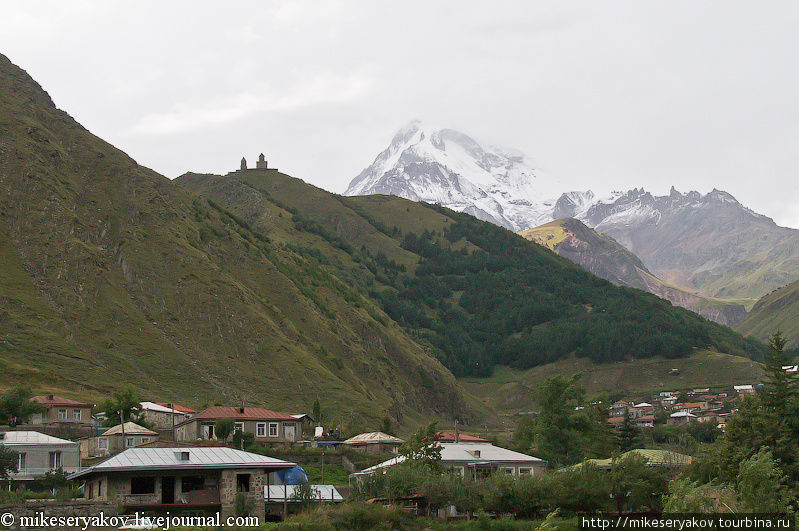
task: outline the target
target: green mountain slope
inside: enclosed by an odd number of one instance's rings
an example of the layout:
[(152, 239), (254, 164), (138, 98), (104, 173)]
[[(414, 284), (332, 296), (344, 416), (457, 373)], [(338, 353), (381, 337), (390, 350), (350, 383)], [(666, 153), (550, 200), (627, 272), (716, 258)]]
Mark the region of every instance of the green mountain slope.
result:
[(546, 249), (508, 231), (472, 217), (435, 206), (387, 196), (339, 197), (275, 171), (247, 170), (222, 176), (187, 174), (176, 180), (189, 190), (235, 214), (255, 230), (313, 260), (381, 304), (384, 311), (423, 344), (457, 375), (488, 376), (496, 364), (527, 368), (558, 359), (573, 353), (598, 361), (660, 356), (679, 357), (697, 348), (711, 347), (732, 353), (757, 355), (760, 347), (726, 328), (644, 292), (615, 286), (587, 272)]
[(306, 411), (317, 396), (325, 408), (336, 409), (343, 415), (360, 414), (376, 418), (386, 415), (471, 415), (451, 374), (372, 303), (312, 261), (252, 230), (237, 218), (189, 194), (172, 181), (136, 164), (131, 158), (90, 133), (54, 105), (47, 94), (27, 74), (0, 55), (0, 373), (0, 388), (21, 384), (95, 398), (130, 383), (151, 399), (184, 401), (195, 406), (216, 401), (264, 404), (276, 409)]
[(697, 295), (667, 284), (651, 273), (637, 256), (606, 234), (599, 233), (573, 218), (563, 218), (518, 233), (527, 239), (545, 246), (591, 272), (616, 284), (642, 289), (721, 324), (731, 325), (743, 319), (746, 314), (744, 306), (735, 302), (714, 299)]
[(747, 317), (734, 328), (743, 334), (753, 336), (762, 340), (766, 340), (777, 331), (781, 331), (788, 342), (788, 346), (792, 348), (799, 348), (799, 280), (772, 292), (764, 296), (756, 303)]

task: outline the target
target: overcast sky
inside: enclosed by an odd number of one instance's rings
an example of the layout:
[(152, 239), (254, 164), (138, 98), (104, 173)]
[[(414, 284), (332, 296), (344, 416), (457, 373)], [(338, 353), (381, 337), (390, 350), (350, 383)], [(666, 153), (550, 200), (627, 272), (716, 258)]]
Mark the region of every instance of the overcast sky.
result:
[(242, 154), (252, 163), (259, 152), (264, 151), (272, 165), (323, 188), (339, 193), (388, 143), (396, 130), (414, 117), (457, 129), (483, 141), (524, 150), (542, 169), (576, 189), (611, 190), (643, 186), (654, 193), (665, 194), (673, 183), (680, 191), (722, 189), (781, 224), (799, 228), (799, 67), (799, 4), (792, 2), (673, 1), (435, 2), (322, 1), (254, 2), (112, 2), (4, 2), (0, 19), (0, 51), (31, 74), (60, 106), (90, 130), (171, 179), (186, 171), (225, 173), (237, 167)]

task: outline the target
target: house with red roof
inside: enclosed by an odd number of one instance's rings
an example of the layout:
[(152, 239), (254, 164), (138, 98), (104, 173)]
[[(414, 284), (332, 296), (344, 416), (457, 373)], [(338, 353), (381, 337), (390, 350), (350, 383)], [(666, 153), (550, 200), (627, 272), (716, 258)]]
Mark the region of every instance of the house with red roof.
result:
[(458, 442), (481, 443), (490, 443), (491, 441), (485, 439), (470, 435), (461, 433), (451, 432), (438, 432), (439, 437), (439, 441), (443, 443)]
[(92, 424), (92, 411), (94, 404), (82, 402), (65, 398), (51, 394), (47, 395), (36, 395), (29, 400), (38, 404), (42, 407), (42, 412), (32, 415), (27, 423), (30, 425), (34, 425), (54, 427), (81, 426), (88, 426)]
[(206, 440), (216, 440), (216, 423), (221, 419), (232, 419), (234, 423), (234, 431), (252, 434), (255, 441), (266, 443), (293, 443), (301, 440), (302, 433), (299, 421), (291, 415), (259, 407), (243, 406), (212, 406), (175, 426), (175, 437), (177, 441)]

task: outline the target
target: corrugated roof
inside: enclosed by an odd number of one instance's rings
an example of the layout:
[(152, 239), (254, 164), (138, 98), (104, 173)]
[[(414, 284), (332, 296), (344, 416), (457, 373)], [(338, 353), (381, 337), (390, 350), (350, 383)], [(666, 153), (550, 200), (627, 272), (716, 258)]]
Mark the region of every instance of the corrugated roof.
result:
[(363, 433), (350, 438), (344, 441), (343, 444), (369, 444), (386, 443), (403, 444), (405, 441), (401, 439), (382, 432), (371, 432), (369, 433)]
[[(284, 490), (284, 485), (270, 485), (264, 487), (265, 491), (265, 500), (272, 502), (283, 502), (284, 498), (289, 502), (295, 501), (294, 496), (295, 490), (300, 486), (296, 485), (286, 485)], [(310, 485), (314, 496), (321, 501), (332, 502), (343, 502), (343, 497), (333, 485)]]
[(66, 445), (76, 445), (77, 443), (67, 440), (58, 438), (35, 431), (9, 431), (3, 433), (3, 437), (0, 440), (0, 444), (5, 446), (22, 445), (53, 445), (57, 444)]
[[(650, 466), (676, 466), (680, 467), (687, 466), (692, 462), (692, 457), (687, 455), (665, 450), (649, 449), (634, 449), (622, 454), (618, 459), (621, 459), (631, 454), (638, 454), (646, 459), (646, 464)], [(585, 461), (595, 465), (600, 468), (611, 468), (613, 463), (613, 458), (606, 459), (590, 459)], [(581, 463), (570, 468), (582, 467)]]
[[(526, 464), (541, 463), (547, 463), (544, 460), (531, 456), (485, 443), (441, 443), (441, 460), (442, 464), (466, 463), (470, 462), (489, 463), (522, 463)], [(364, 470), (360, 474), (367, 474), (386, 467), (392, 466), (405, 461), (405, 456), (399, 456)]]
[(213, 406), (201, 412), (194, 418), (203, 419), (211, 419), (230, 418), (238, 420), (280, 420), (295, 421), (296, 419), (288, 414), (278, 412), (264, 408), (256, 407)]
[[(125, 435), (148, 435), (157, 436), (158, 433), (132, 422), (124, 422), (124, 431)], [(103, 433), (102, 436), (121, 434), (123, 433), (122, 426), (121, 424), (112, 427)]]
[(95, 405), (69, 399), (54, 395), (38, 395), (33, 397), (29, 400), (43, 405), (78, 407), (87, 407), (91, 408)]
[[(283, 469), (295, 467), (294, 463), (226, 447), (202, 447), (192, 446), (172, 448), (144, 447), (130, 448), (96, 465), (70, 476), (71, 479), (95, 473), (130, 471), (188, 469), (262, 468)], [(188, 452), (190, 458), (185, 461), (181, 459), (181, 452)]]

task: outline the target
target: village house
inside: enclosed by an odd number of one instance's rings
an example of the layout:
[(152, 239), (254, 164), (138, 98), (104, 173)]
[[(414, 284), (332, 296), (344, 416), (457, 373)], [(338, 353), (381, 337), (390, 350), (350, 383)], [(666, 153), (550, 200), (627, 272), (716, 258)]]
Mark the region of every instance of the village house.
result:
[(398, 449), (405, 441), (399, 438), (380, 432), (371, 432), (369, 433), (363, 433), (345, 440), (342, 444), (356, 451), (367, 453), (398, 453)]
[(680, 426), (685, 425), (694, 420), (696, 420), (696, 416), (690, 412), (683, 410), (671, 414), (668, 419), (667, 422), (668, 425), (676, 426)]
[(36, 413), (31, 416), (28, 422), (29, 425), (42, 426), (77, 425), (86, 426), (92, 426), (92, 414), (93, 404), (81, 402), (50, 394), (48, 395), (40, 395), (32, 397), (30, 401), (39, 404), (44, 410), (40, 413)]
[(612, 404), (610, 408), (610, 417), (623, 417), (627, 414), (633, 417), (634, 413), (634, 408), (632, 403), (620, 400)]
[(80, 456), (79, 445), (74, 442), (54, 437), (35, 431), (8, 431), (0, 434), (0, 445), (17, 452), (17, 472), (12, 472), (9, 478), (13, 481), (29, 481), (43, 476), (49, 472), (60, 470), (69, 473), (77, 472), (80, 467)]
[(650, 416), (654, 414), (654, 407), (651, 403), (643, 402), (642, 403), (636, 404), (633, 408), (634, 412), (632, 416), (635, 418), (646, 416)]
[(125, 422), (124, 426), (120, 424), (110, 428), (98, 436), (84, 438), (79, 441), (81, 458), (86, 459), (111, 456), (126, 449), (149, 443), (158, 439), (159, 434), (132, 422)]
[(216, 440), (216, 422), (221, 419), (232, 419), (234, 423), (234, 431), (252, 434), (255, 441), (267, 443), (294, 443), (300, 441), (302, 435), (298, 420), (291, 415), (257, 407), (212, 406), (178, 425), (175, 432), (177, 441), (188, 441), (200, 439), (207, 440)]
[[(482, 442), (441, 442), (441, 465), (462, 476), (468, 476), (476, 479), (487, 477), (494, 473), (499, 473), (515, 477), (537, 475), (546, 472), (548, 466), (547, 461), (521, 453), (495, 446), (487, 441)], [(355, 474), (356, 477), (380, 472), (405, 460), (405, 456), (398, 456)]]
[(250, 515), (258, 517), (259, 524), (265, 520), (265, 487), (280, 482), (277, 472), (295, 467), (294, 463), (225, 447), (184, 447), (170, 448), (140, 447), (128, 449), (98, 464), (71, 475), (70, 480), (84, 482), (85, 499), (116, 503), (126, 512), (171, 513), (186, 512), (209, 515), (220, 512), (223, 518), (234, 515), (234, 504), (238, 495), (254, 508)]
[(172, 437), (172, 431), (176, 426), (192, 417), (197, 412), (176, 404), (166, 403), (157, 403), (146, 401), (140, 403), (143, 416), (146, 421), (165, 436)]
[(734, 385), (734, 389), (737, 394), (742, 396), (745, 395), (754, 395), (756, 391), (752, 384), (747, 384), (745, 385)]
[(654, 422), (655, 420), (654, 415), (648, 414), (649, 415), (644, 415), (637, 417), (633, 420), (633, 425), (637, 428), (650, 428), (654, 427)]

